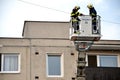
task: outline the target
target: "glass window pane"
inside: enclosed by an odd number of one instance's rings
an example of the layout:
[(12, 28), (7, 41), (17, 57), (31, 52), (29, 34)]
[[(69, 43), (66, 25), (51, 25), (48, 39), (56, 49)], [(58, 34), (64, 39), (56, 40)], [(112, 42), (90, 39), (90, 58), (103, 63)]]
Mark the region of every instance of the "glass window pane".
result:
[(0, 70), (1, 72), (2, 62), (2, 54), (0, 54)]
[(4, 54), (3, 68), (3, 71), (18, 71), (18, 54)]
[(59, 55), (48, 55), (48, 75), (61, 75), (61, 58), (60, 60), (61, 56)]
[(100, 66), (103, 67), (117, 67), (117, 56), (100, 56)]

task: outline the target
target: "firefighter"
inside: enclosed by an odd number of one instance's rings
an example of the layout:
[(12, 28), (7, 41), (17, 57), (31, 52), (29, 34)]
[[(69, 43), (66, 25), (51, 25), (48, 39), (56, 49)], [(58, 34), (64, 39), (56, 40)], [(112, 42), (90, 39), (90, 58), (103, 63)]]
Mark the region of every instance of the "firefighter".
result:
[(84, 15), (81, 13), (77, 11), (81, 8), (79, 6), (75, 6), (71, 13), (72, 26), (74, 29), (74, 33), (79, 33), (79, 22), (80, 20), (78, 16)]
[(87, 7), (89, 10), (89, 14), (92, 18), (92, 23), (93, 29), (93, 33), (97, 33), (97, 27), (96, 23), (97, 19), (96, 21), (97, 15), (97, 13), (95, 9), (92, 4), (88, 4)]

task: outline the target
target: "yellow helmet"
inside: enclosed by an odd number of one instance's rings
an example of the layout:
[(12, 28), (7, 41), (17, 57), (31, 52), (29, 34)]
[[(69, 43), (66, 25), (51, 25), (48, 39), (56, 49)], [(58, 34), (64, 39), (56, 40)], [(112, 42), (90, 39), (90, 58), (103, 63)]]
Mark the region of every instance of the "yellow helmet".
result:
[(88, 8), (92, 8), (94, 6), (92, 4), (88, 4), (87, 6)]
[(75, 9), (80, 9), (80, 6), (75, 6)]

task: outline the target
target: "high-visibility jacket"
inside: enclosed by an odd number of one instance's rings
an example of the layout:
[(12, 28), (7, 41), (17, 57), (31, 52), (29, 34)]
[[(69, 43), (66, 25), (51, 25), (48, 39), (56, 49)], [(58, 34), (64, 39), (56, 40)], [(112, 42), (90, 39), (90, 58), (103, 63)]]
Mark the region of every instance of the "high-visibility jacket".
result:
[(71, 17), (73, 22), (75, 22), (79, 21), (79, 20), (78, 16), (83, 15), (77, 11), (73, 9), (73, 11), (71, 13)]

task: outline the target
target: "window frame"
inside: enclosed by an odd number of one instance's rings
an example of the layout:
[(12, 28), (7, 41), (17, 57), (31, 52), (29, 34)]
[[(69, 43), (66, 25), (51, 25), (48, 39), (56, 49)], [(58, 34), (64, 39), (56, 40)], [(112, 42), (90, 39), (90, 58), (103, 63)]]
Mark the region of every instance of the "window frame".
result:
[[(101, 62), (100, 62), (100, 56), (110, 57), (111, 56), (111, 57), (114, 56), (115, 57), (116, 56), (116, 60), (117, 62), (116, 62), (117, 64), (116, 64), (116, 67), (118, 67), (118, 56), (117, 55), (98, 55), (97, 59), (98, 58), (99, 62), (97, 61), (99, 65), (98, 65), (98, 67), (113, 67), (113, 66), (102, 66), (100, 65)], [(115, 67), (115, 66), (114, 67)]]
[[(63, 54), (61, 53), (47, 53), (46, 56), (46, 71), (47, 77), (63, 77), (63, 64), (64, 66), (63, 59)], [(60, 56), (60, 61), (61, 65), (60, 66), (61, 70), (59, 71), (61, 71), (61, 75), (49, 75), (48, 66), (48, 57), (49, 55), (54, 56)]]
[[(20, 73), (20, 54), (19, 53), (0, 53), (1, 55), (1, 69), (0, 73)], [(4, 56), (7, 54), (9, 55), (14, 54), (18, 56), (18, 65), (17, 63), (18, 67), (17, 65), (18, 69), (17, 71), (4, 71), (4, 67), (3, 69), (4, 65)]]
[[(117, 60), (117, 66), (115, 67), (119, 67), (119, 56), (116, 54), (96, 54), (98, 55), (92, 54), (87, 54), (86, 57), (86, 61), (88, 62), (88, 55), (92, 55), (96, 56), (97, 60), (97, 67), (103, 67), (101, 66), (100, 65), (100, 56), (116, 56), (117, 58), (116, 62)], [(87, 64), (85, 65), (89, 67), (88, 63)]]

